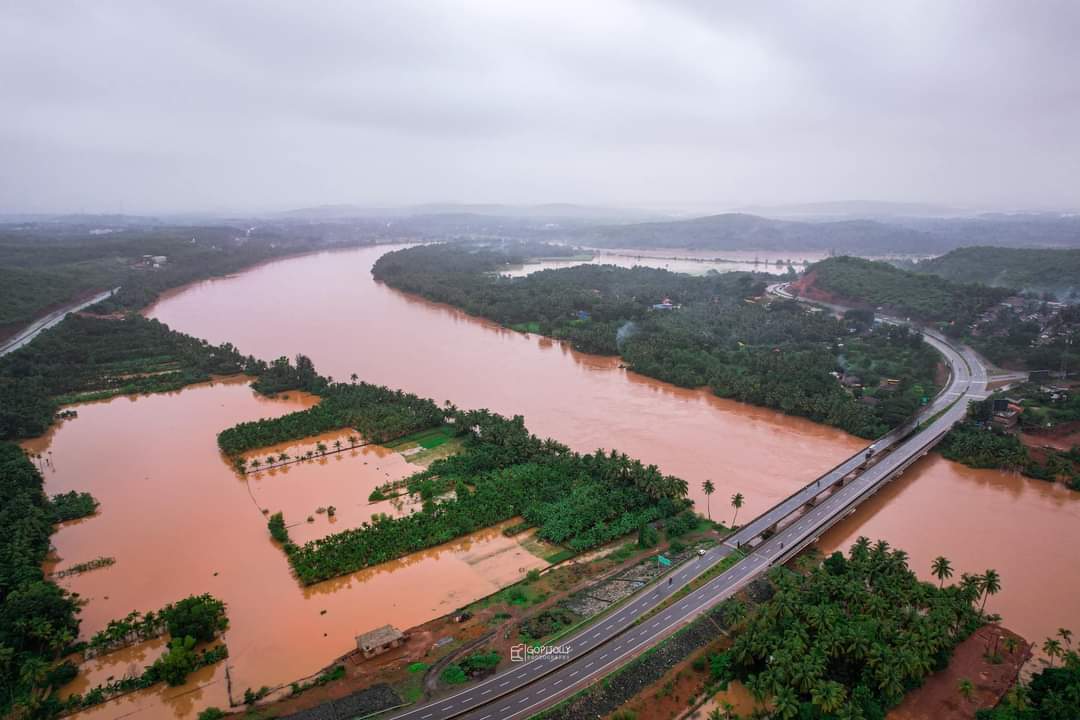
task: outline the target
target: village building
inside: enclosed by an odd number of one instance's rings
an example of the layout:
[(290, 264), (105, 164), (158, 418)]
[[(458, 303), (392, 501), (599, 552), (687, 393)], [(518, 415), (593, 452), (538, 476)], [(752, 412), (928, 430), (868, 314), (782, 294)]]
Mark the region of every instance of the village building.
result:
[(357, 647), (365, 658), (370, 658), (392, 649), (400, 646), (406, 637), (403, 632), (388, 624), (363, 634), (356, 636)]

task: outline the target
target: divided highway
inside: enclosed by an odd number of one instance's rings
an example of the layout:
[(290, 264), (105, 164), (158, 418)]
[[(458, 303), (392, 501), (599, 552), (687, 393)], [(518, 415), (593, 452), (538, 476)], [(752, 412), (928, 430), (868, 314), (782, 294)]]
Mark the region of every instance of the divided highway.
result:
[[(985, 398), (986, 372), (970, 349), (956, 347), (939, 334), (925, 331), (924, 338), (943, 354), (951, 369), (949, 384), (919, 416), (925, 428), (910, 436), (911, 426), (887, 434), (750, 522), (708, 552), (681, 565), (652, 586), (648, 586), (577, 633), (558, 643), (567, 654), (541, 656), (519, 664), (447, 697), (407, 709), (393, 716), (396, 720), (439, 720), (461, 717), (471, 720), (508, 720), (529, 717), (603, 677), (713, 607), (734, 595), (751, 581), (797, 554), (932, 448), (966, 412), (968, 400)], [(696, 590), (675, 601), (645, 621), (637, 622), (697, 577), (735, 551), (738, 546), (746, 557)], [(867, 450), (872, 450), (875, 462), (867, 464)]]
[(13, 337), (0, 345), (0, 356), (14, 351), (24, 346), (30, 342), (42, 332), (54, 326), (63, 320), (70, 313), (77, 312), (106, 299), (115, 293), (121, 288), (117, 287), (110, 290), (100, 293), (89, 299), (73, 303), (36, 320)]

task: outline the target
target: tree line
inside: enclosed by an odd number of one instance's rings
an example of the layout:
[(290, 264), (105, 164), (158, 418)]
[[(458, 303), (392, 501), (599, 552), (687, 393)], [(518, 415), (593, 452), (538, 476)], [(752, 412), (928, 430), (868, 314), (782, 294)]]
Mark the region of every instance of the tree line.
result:
[[(366, 441), (381, 443), (412, 432), (438, 426), (443, 422), (444, 412), (432, 401), (405, 392), (363, 382), (335, 383), (316, 375), (301, 384), (296, 374), (297, 368), (310, 367), (310, 360), (300, 354), (295, 367), (284, 357), (272, 365), (278, 369), (271, 386), (274, 393), (294, 389), (307, 390), (320, 396), (320, 403), (310, 408), (275, 418), (240, 423), (219, 433), (218, 444), (223, 453), (235, 457), (242, 453), (282, 442), (309, 437), (332, 430), (354, 428)], [(253, 386), (264, 391), (268, 389), (264, 383), (265, 374)], [(293, 381), (281, 382), (281, 378), (293, 375)]]
[[(908, 418), (933, 391), (937, 354), (907, 328), (875, 327), (871, 316), (837, 319), (791, 301), (760, 302), (766, 279), (749, 273), (715, 273), (700, 277), (643, 267), (627, 268), (591, 265), (541, 271), (518, 279), (499, 276), (498, 271), (512, 256), (496, 248), (456, 244), (415, 247), (383, 255), (372, 268), (375, 277), (393, 287), (452, 305), (517, 329), (534, 331), (570, 342), (577, 350), (619, 355), (637, 372), (687, 388), (708, 387), (717, 395), (776, 409), (835, 426), (862, 437), (875, 437)], [(847, 392), (832, 373), (864, 376), (863, 387)], [(876, 386), (883, 379), (899, 381), (883, 390)]]
[(297, 546), (286, 542), (289, 561), (303, 584), (310, 584), (390, 560), (448, 541), (519, 515), (536, 527), (541, 538), (582, 551), (627, 534), (648, 523), (675, 516), (688, 506), (686, 482), (617, 453), (576, 454), (553, 440), (542, 440), (528, 432), (520, 415), (509, 419), (485, 410), (466, 411), (454, 410), (449, 424), (465, 438), (462, 453), (435, 461), (418, 480), (438, 478), (457, 491), (450, 497), (427, 496), (420, 511), (396, 518), (378, 516), (370, 523)]
[(78, 399), (94, 399), (116, 395), (172, 391), (193, 383), (208, 380), (212, 375), (260, 371), (266, 364), (251, 357), (244, 357), (229, 342), (218, 346), (172, 330), (157, 320), (131, 315), (121, 320), (106, 320), (70, 314), (63, 322), (44, 332), (29, 344), (0, 358), (0, 440), (39, 436), (49, 427), (60, 405)]
[(74, 666), (61, 660), (78, 635), (78, 602), (67, 591), (46, 579), (41, 568), (49, 549), (56, 512), (43, 490), (41, 475), (19, 447), (10, 443), (0, 443), (0, 526), (5, 529), (0, 535), (0, 689), (0, 714), (5, 716), (16, 707), (37, 717), (48, 717), (59, 711), (60, 704), (53, 694), (55, 690), (73, 677)]

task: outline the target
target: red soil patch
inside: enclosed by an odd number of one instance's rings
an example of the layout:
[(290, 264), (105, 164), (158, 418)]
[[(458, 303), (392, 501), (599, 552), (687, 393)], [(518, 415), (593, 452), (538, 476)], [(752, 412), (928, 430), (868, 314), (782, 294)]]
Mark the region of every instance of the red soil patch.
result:
[(1030, 448), (1038, 448), (1046, 446), (1065, 451), (1070, 450), (1073, 446), (1080, 445), (1080, 421), (1073, 421), (1060, 424), (1050, 430), (1039, 430), (1022, 434), (1020, 439)]
[[(983, 627), (957, 647), (947, 668), (930, 676), (922, 687), (907, 694), (901, 704), (888, 714), (888, 720), (971, 720), (979, 709), (994, 707), (1015, 682), (1021, 667), (1031, 657), (1031, 646), (1020, 636), (995, 624)], [(959, 691), (960, 681), (966, 678), (973, 684), (974, 690), (970, 698), (965, 698)], [(985, 658), (986, 653), (994, 650), (996, 644), (1002, 662), (994, 664)], [(1005, 637), (1014, 637), (1019, 644), (1013, 653), (1006, 652)]]
[(610, 720), (621, 712), (632, 711), (636, 720), (669, 720), (683, 716), (702, 694), (708, 677), (708, 670), (696, 671), (691, 667), (694, 659), (718, 652), (727, 644), (725, 641), (710, 644), (674, 666), (660, 679), (644, 689), (613, 713), (606, 717)]

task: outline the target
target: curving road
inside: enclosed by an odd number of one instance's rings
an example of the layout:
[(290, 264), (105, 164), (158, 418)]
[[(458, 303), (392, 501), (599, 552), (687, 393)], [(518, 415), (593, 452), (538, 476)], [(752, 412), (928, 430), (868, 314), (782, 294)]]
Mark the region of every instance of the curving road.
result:
[[(713, 607), (727, 599), (757, 577), (794, 556), (921, 457), (966, 413), (967, 400), (985, 398), (986, 372), (972, 351), (956, 346), (935, 332), (924, 331), (925, 340), (941, 352), (952, 370), (948, 385), (920, 415), (920, 421), (928, 426), (910, 436), (911, 427), (895, 430), (868, 446), (750, 522), (706, 554), (682, 564), (654, 585), (645, 588), (561, 643), (567, 655), (540, 657), (514, 666), (454, 694), (392, 715), (399, 720), (442, 720), (461, 716), (470, 720), (508, 720), (528, 717), (593, 683)], [(637, 622), (697, 577), (734, 551), (737, 544), (746, 557), (696, 590), (684, 596), (642, 622)], [(866, 450), (873, 450), (875, 462), (867, 463)]]

